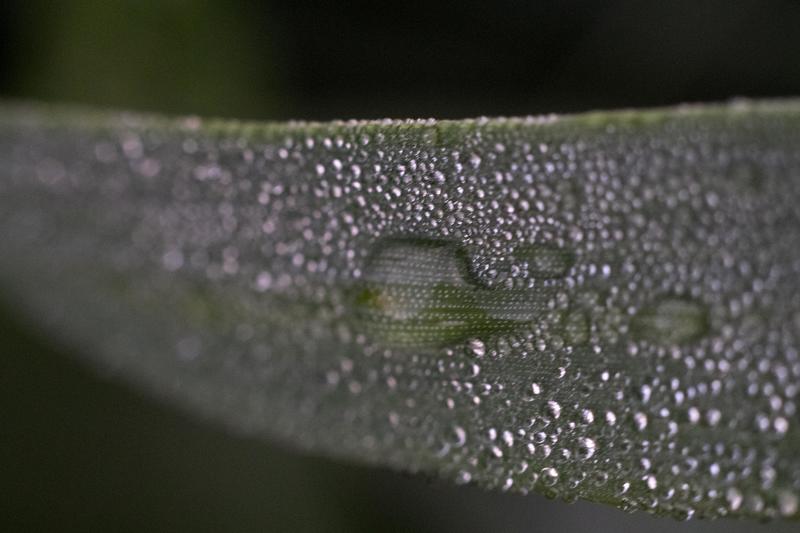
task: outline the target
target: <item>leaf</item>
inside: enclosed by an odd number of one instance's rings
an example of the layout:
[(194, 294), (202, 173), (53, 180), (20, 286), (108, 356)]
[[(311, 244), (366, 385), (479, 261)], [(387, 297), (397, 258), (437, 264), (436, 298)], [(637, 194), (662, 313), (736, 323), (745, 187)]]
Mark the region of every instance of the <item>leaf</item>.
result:
[(798, 516), (800, 420), (796, 408), (800, 368), (800, 102), (789, 100), (518, 119), (261, 124), (181, 119), (16, 103), (0, 106), (0, 283), (6, 303), (54, 338), (80, 352), (89, 364), (209, 419), (311, 452), (518, 492), (536, 491), (570, 500), (581, 498), (677, 516)]

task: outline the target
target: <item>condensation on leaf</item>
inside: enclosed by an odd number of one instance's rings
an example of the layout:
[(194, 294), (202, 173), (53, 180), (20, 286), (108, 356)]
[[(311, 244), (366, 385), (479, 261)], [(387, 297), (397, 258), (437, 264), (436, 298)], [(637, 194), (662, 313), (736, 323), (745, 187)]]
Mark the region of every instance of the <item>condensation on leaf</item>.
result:
[(571, 501), (580, 497), (684, 518), (725, 516), (797, 517), (800, 488), (798, 401), (800, 366), (800, 106), (794, 101), (577, 116), (447, 122), (397, 121), (272, 125), (152, 117), (12, 105), (0, 107), (0, 281), (6, 302), (106, 373), (123, 377), (170, 401), (235, 428), (319, 453), (515, 492), (536, 491)]

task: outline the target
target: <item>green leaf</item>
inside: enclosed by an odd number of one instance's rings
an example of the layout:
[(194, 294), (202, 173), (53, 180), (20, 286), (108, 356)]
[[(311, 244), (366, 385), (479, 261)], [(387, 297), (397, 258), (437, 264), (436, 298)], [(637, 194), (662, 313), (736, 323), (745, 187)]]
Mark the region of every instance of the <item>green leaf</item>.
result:
[(581, 498), (677, 516), (797, 516), (800, 493), (800, 417), (797, 412), (800, 355), (800, 102), (790, 100), (541, 118), (265, 124), (179, 119), (15, 103), (0, 105), (0, 285), (5, 303), (107, 375), (118, 376), (203, 417), (311, 452), (518, 492), (536, 491), (570, 500)]

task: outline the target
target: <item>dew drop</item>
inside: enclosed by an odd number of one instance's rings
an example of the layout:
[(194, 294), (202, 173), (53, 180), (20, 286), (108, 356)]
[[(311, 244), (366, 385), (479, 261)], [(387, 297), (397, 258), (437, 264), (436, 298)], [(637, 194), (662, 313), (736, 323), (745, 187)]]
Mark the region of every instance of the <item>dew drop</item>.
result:
[(588, 437), (583, 437), (579, 439), (579, 443), (578, 454), (581, 459), (585, 460), (591, 458), (595, 453), (596, 448), (596, 444), (594, 440)]
[(693, 341), (707, 334), (709, 327), (709, 317), (707, 308), (702, 304), (696, 301), (675, 297), (666, 297), (644, 308), (633, 317), (631, 325), (631, 330), (635, 337), (641, 339), (665, 345), (680, 344)]

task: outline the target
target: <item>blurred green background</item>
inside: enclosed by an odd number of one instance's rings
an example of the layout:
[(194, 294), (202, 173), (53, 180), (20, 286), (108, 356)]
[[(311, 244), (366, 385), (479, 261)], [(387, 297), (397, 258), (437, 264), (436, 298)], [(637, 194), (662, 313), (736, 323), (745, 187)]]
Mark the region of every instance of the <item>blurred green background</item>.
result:
[[(617, 2), (465, 0), (455, 3), (424, 1), (265, 2), (254, 0), (91, 0), (58, 2), (6, 0), (0, 4), (0, 93), (3, 97), (79, 103), (149, 111), (272, 120), (401, 117), (455, 118), (482, 115), (515, 115), (728, 99), (733, 96), (800, 96), (800, 3), (796, 1)], [(12, 303), (0, 297), (0, 525), (3, 531), (66, 530), (91, 531), (596, 531), (796, 531), (797, 524), (760, 524), (725, 521), (682, 523), (585, 503), (569, 505), (537, 497), (502, 494), (298, 455), (266, 443), (229, 434), (154, 402), (124, 385), (93, 373), (17, 317)]]

